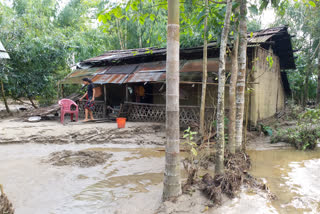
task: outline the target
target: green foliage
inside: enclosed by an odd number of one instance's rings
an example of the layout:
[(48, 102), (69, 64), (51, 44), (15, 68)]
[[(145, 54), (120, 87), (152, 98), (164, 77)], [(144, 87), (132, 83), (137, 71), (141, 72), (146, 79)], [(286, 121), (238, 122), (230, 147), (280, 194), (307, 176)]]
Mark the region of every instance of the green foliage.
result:
[(69, 67), (76, 62), (98, 55), (109, 49), (109, 35), (103, 33), (92, 25), (92, 9), (96, 10), (100, 5), (101, 1), (96, 1), (72, 0), (60, 11), (59, 5), (61, 1), (55, 0), (13, 0), (13, 8), (0, 4), (0, 39), (10, 55), (11, 59), (6, 61), (7, 68), (2, 67), (1, 75), (6, 77), (5, 84), (6, 94), (13, 98), (28, 97), (38, 100), (41, 105), (48, 105), (55, 101), (57, 97), (57, 85), (59, 81), (67, 75), (70, 71)]
[(272, 56), (267, 56), (266, 58), (266, 62), (267, 61), (269, 65), (269, 69), (273, 68), (272, 67), (274, 62)]
[(196, 157), (198, 153), (196, 149), (197, 149), (198, 145), (193, 141), (194, 139), (194, 135), (198, 134), (196, 133), (198, 132), (193, 132), (190, 127), (187, 127), (189, 128), (184, 131), (184, 135), (183, 138), (187, 140), (183, 142), (182, 145), (187, 145), (189, 147), (191, 155), (193, 158), (193, 160), (195, 156)]
[(318, 141), (320, 138), (320, 128), (319, 124), (320, 118), (320, 109), (307, 109), (307, 110), (299, 115), (299, 120), (297, 126), (298, 127), (283, 130), (279, 130), (277, 134), (272, 138), (271, 143), (275, 143), (281, 141), (287, 142), (293, 144), (296, 148), (300, 150), (313, 149), (317, 146)]
[[(291, 34), (297, 36), (292, 39), (293, 49), (298, 50), (295, 54), (296, 69), (288, 72), (288, 78), (292, 92), (292, 96), (297, 103), (301, 103), (303, 98), (310, 101), (315, 100), (316, 96), (317, 78), (315, 78), (318, 72), (315, 63), (315, 59), (314, 55), (316, 47), (319, 43), (320, 33), (319, 27), (320, 21), (320, 1), (310, 1), (306, 0), (300, 1), (281, 1), (281, 7), (277, 11), (277, 18), (273, 26), (288, 25)], [(304, 87), (308, 80), (307, 90), (307, 94), (305, 94)]]
[(260, 124), (261, 130), (264, 134), (268, 136), (272, 136), (273, 135), (273, 131), (271, 127), (263, 124)]

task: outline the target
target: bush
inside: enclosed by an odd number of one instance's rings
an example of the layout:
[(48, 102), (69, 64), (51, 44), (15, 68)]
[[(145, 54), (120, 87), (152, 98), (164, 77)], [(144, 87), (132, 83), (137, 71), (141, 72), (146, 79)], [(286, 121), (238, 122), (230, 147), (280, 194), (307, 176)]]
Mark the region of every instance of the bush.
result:
[(319, 138), (320, 140), (320, 127), (318, 123), (319, 123), (320, 119), (320, 109), (308, 109), (304, 112), (299, 114), (299, 119), (297, 127), (284, 130), (279, 130), (277, 134), (272, 138), (271, 143), (275, 143), (280, 141), (285, 142), (287, 142), (294, 145), (296, 148), (300, 150), (313, 149), (317, 146), (318, 140)]

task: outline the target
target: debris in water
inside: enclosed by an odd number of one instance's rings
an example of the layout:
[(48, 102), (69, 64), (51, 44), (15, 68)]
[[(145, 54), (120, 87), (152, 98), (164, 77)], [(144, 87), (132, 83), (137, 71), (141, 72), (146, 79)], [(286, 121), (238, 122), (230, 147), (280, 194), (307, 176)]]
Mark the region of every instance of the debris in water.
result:
[(62, 150), (64, 151), (55, 152), (51, 153), (48, 160), (44, 161), (53, 165), (60, 166), (77, 166), (85, 168), (86, 167), (92, 167), (98, 165), (103, 164), (113, 155), (102, 151), (89, 151), (91, 150), (78, 151)]
[(0, 194), (1, 192), (0, 199), (0, 214), (14, 214), (14, 211), (12, 203), (9, 201), (7, 197), (4, 193), (2, 185), (0, 183)]
[(267, 192), (270, 199), (272, 200), (276, 199), (276, 196), (270, 192), (267, 186), (250, 175), (248, 172), (251, 166), (251, 162), (249, 156), (245, 153), (241, 152), (235, 154), (225, 153), (225, 163), (224, 161), (225, 168), (225, 172), (222, 174), (217, 174), (212, 178), (208, 173), (203, 176), (200, 186), (202, 190), (214, 203), (221, 204), (222, 198), (222, 194), (224, 194), (230, 198), (234, 198), (239, 191), (242, 185), (245, 184), (249, 185), (249, 186), (261, 189)]

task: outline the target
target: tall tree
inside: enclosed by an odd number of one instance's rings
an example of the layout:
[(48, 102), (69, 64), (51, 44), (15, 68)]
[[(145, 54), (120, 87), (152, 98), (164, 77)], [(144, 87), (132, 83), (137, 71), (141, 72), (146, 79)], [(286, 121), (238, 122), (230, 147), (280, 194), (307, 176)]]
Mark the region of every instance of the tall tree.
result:
[(227, 41), (229, 32), (231, 12), (232, 6), (232, 0), (227, 0), (226, 12), (225, 17), (223, 30), (222, 31), (220, 48), (219, 65), (219, 81), (218, 92), (217, 115), (217, 151), (215, 169), (215, 173), (224, 173), (224, 147), (225, 143), (224, 128), (224, 113), (225, 109), (224, 105), (225, 99), (224, 100), (225, 94), (225, 83), (226, 75), (225, 77), (226, 71), (225, 73), (226, 62), (225, 64), (226, 53)]
[[(238, 18), (236, 18), (235, 23), (236, 24), (235, 29), (236, 29), (234, 33), (235, 36), (231, 55), (231, 63), (232, 65), (231, 70), (231, 74), (229, 90), (229, 113), (228, 134), (228, 151), (234, 154), (235, 152), (235, 140), (236, 128), (235, 124), (236, 114), (236, 89), (238, 70), (238, 60), (239, 38), (239, 31)], [(238, 17), (239, 11), (239, 7), (237, 7), (235, 11), (235, 16)]]
[(239, 151), (241, 150), (241, 147), (243, 135), (243, 124), (244, 112), (245, 90), (246, 67), (247, 53), (247, 28), (246, 17), (247, 9), (246, 0), (242, 0), (241, 2), (240, 9), (240, 32), (239, 55), (239, 68), (237, 84), (236, 99), (236, 111), (237, 109), (236, 116), (236, 150)]
[(168, 16), (167, 39), (167, 56), (166, 79), (166, 147), (165, 170), (164, 175), (164, 179), (163, 200), (165, 201), (173, 197), (179, 196), (181, 193), (180, 168), (179, 149), (179, 86), (179, 13), (179, 0), (168, 0)]
[(205, 0), (205, 11), (204, 30), (204, 36), (203, 55), (203, 68), (202, 87), (201, 105), (200, 112), (200, 133), (203, 137), (205, 133), (205, 116), (204, 118), (205, 113), (206, 99), (207, 79), (207, 29), (208, 17), (209, 11), (208, 0)]
[[(319, 104), (320, 102), (320, 47), (318, 50), (318, 78), (317, 93), (317, 104)], [(320, 45), (320, 42), (319, 43)]]

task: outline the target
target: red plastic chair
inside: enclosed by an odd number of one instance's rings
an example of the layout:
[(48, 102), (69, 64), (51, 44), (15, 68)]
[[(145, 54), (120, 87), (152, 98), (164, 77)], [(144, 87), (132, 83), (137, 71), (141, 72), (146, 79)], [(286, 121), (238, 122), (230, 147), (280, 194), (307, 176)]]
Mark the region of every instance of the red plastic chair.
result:
[[(64, 116), (67, 112), (68, 113), (71, 115), (71, 121), (73, 121), (73, 115), (74, 113), (76, 117), (76, 121), (78, 121), (78, 115), (79, 111), (78, 106), (73, 100), (67, 99), (63, 99), (59, 101), (59, 103), (61, 110), (61, 116), (60, 118), (62, 125), (64, 121)], [(75, 108), (75, 110), (71, 110), (71, 108), (74, 104)]]

